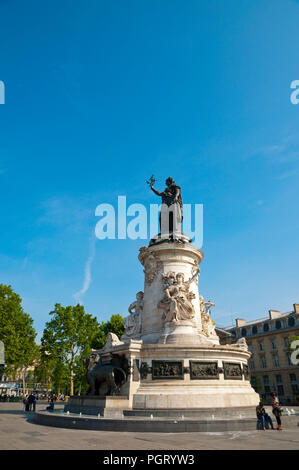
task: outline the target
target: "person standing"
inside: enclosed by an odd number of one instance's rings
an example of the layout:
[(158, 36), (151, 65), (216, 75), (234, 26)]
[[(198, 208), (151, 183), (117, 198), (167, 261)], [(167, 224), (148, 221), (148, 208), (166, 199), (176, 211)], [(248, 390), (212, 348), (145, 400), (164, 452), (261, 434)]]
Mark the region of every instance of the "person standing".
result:
[(34, 399), (32, 404), (33, 408), (34, 413), (36, 409), (36, 405), (38, 398), (38, 396), (36, 392), (33, 394)]
[(27, 396), (26, 394), (25, 401), (25, 409), (26, 413), (28, 411), (30, 411), (30, 407), (28, 394)]
[(23, 411), (27, 411), (26, 407), (27, 407), (28, 402), (27, 395), (26, 395), (23, 400)]
[(29, 411), (33, 410), (32, 409), (33, 404), (35, 399), (34, 395), (31, 393), (28, 398)]
[(277, 426), (277, 430), (282, 430), (281, 419), (281, 414), (282, 410), (280, 406), (279, 401), (277, 397), (273, 391), (270, 395), (272, 400), (271, 407), (272, 405), (272, 411), (276, 419), (278, 427)]

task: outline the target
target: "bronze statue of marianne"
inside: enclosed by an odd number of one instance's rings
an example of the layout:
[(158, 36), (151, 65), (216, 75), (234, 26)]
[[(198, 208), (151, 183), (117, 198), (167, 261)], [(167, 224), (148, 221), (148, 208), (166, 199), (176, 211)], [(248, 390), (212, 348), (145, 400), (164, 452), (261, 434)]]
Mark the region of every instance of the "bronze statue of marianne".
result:
[[(162, 215), (163, 213), (163, 206), (164, 206), (168, 215), (169, 227), (169, 232), (174, 232), (180, 226), (183, 219), (183, 205), (180, 186), (177, 185), (172, 177), (168, 177), (166, 180), (166, 188), (162, 193), (154, 188), (155, 179), (153, 175), (147, 183), (149, 184), (151, 189), (154, 193), (162, 198)], [(161, 232), (162, 234), (161, 219), (161, 212), (159, 217)], [(171, 208), (171, 211), (168, 210)]]

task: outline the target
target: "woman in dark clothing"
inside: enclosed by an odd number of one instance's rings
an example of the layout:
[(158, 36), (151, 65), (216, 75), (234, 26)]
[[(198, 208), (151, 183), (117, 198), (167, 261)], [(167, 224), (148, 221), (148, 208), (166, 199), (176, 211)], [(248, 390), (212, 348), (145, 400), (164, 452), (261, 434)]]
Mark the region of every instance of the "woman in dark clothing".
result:
[(282, 430), (281, 419), (280, 420), (281, 412), (281, 408), (279, 404), (279, 401), (277, 397), (273, 391), (270, 395), (272, 399), (272, 404), (271, 402), (272, 407), (272, 411), (276, 419), (278, 427), (277, 426), (277, 430)]

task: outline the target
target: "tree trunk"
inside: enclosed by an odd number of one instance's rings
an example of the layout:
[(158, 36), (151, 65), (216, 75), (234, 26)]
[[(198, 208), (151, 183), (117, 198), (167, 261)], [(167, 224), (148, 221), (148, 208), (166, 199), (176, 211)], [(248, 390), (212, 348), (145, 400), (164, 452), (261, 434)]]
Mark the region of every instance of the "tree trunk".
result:
[(71, 350), (71, 354), (70, 371), (70, 396), (73, 396), (74, 394), (74, 374), (73, 370), (74, 352), (74, 346), (72, 343)]
[(70, 377), (70, 396), (73, 396), (74, 392), (73, 374), (73, 368), (71, 364)]
[(21, 372), (22, 378), (23, 393), (23, 397), (25, 397), (26, 393), (26, 389), (25, 376), (25, 368), (22, 368)]

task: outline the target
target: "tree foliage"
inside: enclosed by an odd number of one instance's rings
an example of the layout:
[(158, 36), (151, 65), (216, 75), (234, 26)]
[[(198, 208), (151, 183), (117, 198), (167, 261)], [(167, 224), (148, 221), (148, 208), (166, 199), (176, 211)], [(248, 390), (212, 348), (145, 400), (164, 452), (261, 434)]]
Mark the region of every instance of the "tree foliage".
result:
[(0, 340), (4, 342), (5, 351), (6, 373), (12, 374), (19, 370), (33, 365), (38, 355), (38, 349), (35, 342), (36, 332), (33, 326), (33, 320), (23, 309), (21, 303), (21, 297), (13, 291), (10, 285), (0, 284)]
[(104, 347), (107, 337), (108, 333), (111, 332), (115, 334), (120, 338), (124, 333), (123, 320), (123, 316), (116, 314), (111, 316), (110, 320), (106, 322), (101, 322), (98, 335), (96, 335), (92, 343), (92, 348), (97, 349)]
[(64, 307), (57, 303), (54, 309), (50, 314), (52, 318), (46, 325), (43, 333), (42, 342), (42, 361), (45, 366), (48, 365), (53, 385), (61, 384), (68, 378), (70, 385), (70, 393), (74, 394), (74, 371), (76, 360), (81, 356), (82, 360), (90, 353), (92, 343), (99, 330), (99, 326), (96, 318), (86, 313), (82, 305), (70, 306)]

